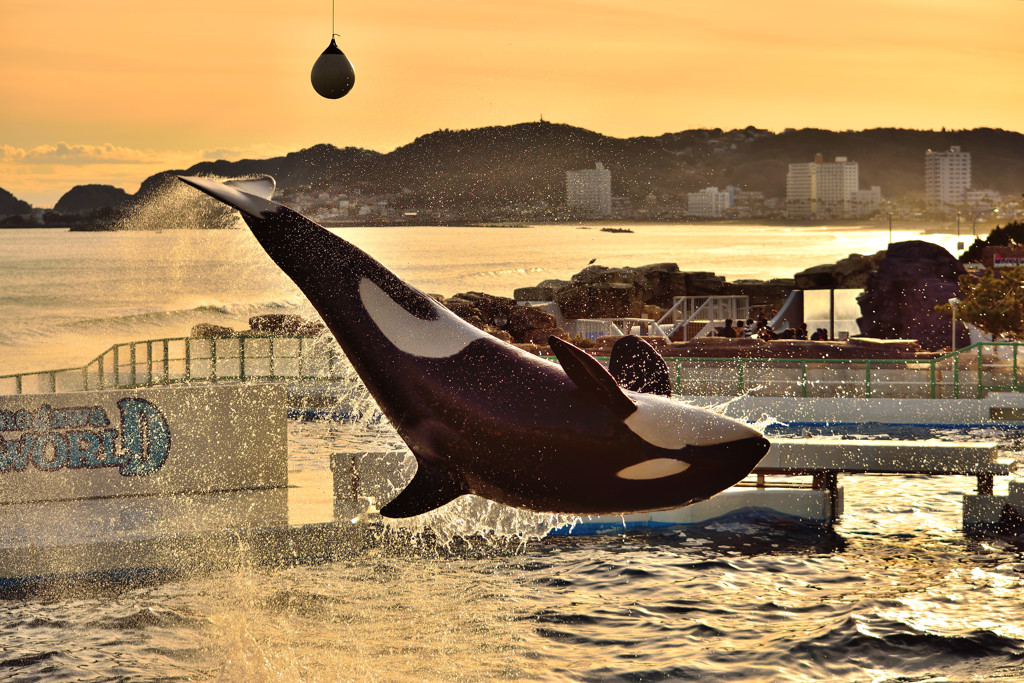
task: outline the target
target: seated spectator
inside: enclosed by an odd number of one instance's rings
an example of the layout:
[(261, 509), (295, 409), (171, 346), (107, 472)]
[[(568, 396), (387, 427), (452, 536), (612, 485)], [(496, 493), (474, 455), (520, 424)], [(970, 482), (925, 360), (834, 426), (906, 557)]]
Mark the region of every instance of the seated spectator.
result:
[(732, 319), (726, 319), (723, 327), (719, 328), (717, 336), (721, 337), (725, 337), (734, 338), (737, 336), (736, 330), (733, 326), (733, 322)]

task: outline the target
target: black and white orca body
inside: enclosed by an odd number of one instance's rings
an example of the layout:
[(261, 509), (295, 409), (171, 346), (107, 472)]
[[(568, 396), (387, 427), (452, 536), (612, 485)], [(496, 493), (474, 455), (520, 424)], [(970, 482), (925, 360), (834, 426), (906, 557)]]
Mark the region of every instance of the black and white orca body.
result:
[(625, 513), (673, 508), (706, 499), (744, 478), (769, 449), (764, 436), (741, 422), (656, 395), (623, 391), (600, 362), (568, 343), (552, 338), (550, 343), (561, 365), (551, 363), (482, 332), (406, 283), (361, 250), (285, 206), (270, 201), (273, 179), (222, 183), (202, 178), (181, 178), (186, 182), (238, 209), (263, 248), (305, 294), (326, 323), (378, 405), (416, 457), (418, 469), (410, 485), (380, 511), (387, 517), (407, 517), (427, 512), (465, 494), (475, 494), (508, 505), (535, 511), (584, 514)]

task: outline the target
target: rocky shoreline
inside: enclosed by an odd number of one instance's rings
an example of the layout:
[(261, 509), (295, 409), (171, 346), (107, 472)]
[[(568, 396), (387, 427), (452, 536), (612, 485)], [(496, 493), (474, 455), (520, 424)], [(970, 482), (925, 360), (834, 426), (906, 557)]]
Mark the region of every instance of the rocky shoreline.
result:
[[(959, 293), (958, 276), (964, 272), (963, 266), (943, 248), (926, 242), (914, 241), (891, 244), (887, 250), (870, 256), (854, 254), (835, 263), (819, 265), (799, 272), (792, 278), (729, 281), (710, 272), (684, 272), (673, 262), (633, 267), (588, 266), (568, 280), (545, 280), (534, 286), (516, 289), (512, 298), (470, 291), (447, 297), (432, 295), (442, 304), (474, 326), (533, 353), (549, 355), (547, 340), (552, 336), (569, 339), (564, 320), (639, 318), (658, 321), (679, 296), (747, 296), (752, 317), (771, 318), (783, 305), (792, 290), (865, 289), (859, 298), (864, 315), (858, 321), (863, 336), (844, 341), (825, 341), (738, 339), (713, 337), (682, 341), (653, 336), (646, 337), (664, 357), (822, 358), (837, 359), (889, 358), (932, 358), (950, 342), (950, 319), (933, 308)], [(192, 337), (227, 337), (239, 335), (317, 336), (326, 332), (322, 323), (292, 315), (272, 314), (250, 318), (250, 329), (243, 332), (208, 324), (194, 326)], [(600, 337), (594, 341), (574, 337), (570, 340), (598, 355), (609, 354), (616, 337)], [(957, 331), (963, 346), (968, 342), (965, 328)]]

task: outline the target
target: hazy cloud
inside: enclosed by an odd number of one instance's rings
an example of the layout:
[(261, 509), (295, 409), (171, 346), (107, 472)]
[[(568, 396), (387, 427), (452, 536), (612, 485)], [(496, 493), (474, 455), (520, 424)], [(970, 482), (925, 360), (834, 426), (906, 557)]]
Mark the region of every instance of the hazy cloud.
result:
[(200, 161), (222, 159), (232, 161), (245, 158), (260, 159), (281, 156), (295, 150), (276, 145), (262, 144), (233, 148), (178, 150), (143, 150), (109, 144), (93, 145), (60, 142), (54, 145), (42, 145), (30, 148), (23, 148), (0, 143), (0, 187), (37, 206), (52, 206), (61, 196), (75, 185), (90, 184), (105, 184), (120, 187), (133, 194), (145, 178), (157, 173), (173, 169), (186, 169)]
[(235, 161), (243, 159), (262, 159), (285, 155), (296, 150), (279, 145), (257, 144), (239, 148), (223, 148), (206, 150), (202, 152), (202, 160), (207, 161), (222, 160)]
[(9, 145), (0, 145), (0, 161), (27, 164), (54, 164), (77, 165), (117, 163), (122, 164), (140, 164), (153, 163), (159, 159), (159, 155), (152, 151), (121, 147), (110, 144), (98, 145), (69, 144), (65, 142), (59, 142), (55, 145), (42, 145), (27, 149), (14, 147)]

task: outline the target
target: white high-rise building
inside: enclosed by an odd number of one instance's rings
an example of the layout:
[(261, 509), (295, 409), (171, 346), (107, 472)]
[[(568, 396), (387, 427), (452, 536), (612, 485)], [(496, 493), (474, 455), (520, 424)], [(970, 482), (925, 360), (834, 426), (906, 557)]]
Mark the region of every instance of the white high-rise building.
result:
[(858, 190), (851, 194), (850, 203), (850, 215), (855, 218), (864, 218), (869, 217), (879, 211), (882, 199), (880, 186), (873, 186), (867, 190)]
[(567, 205), (570, 210), (596, 217), (605, 217), (611, 214), (612, 205), (611, 182), (611, 172), (599, 161), (595, 168), (576, 171), (566, 171), (566, 185)]
[(846, 157), (837, 156), (834, 162), (824, 162), (821, 154), (817, 154), (814, 162), (790, 164), (787, 176), (787, 217), (797, 219), (822, 218), (840, 218), (854, 215), (854, 195), (858, 192), (859, 180), (859, 168), (857, 162), (849, 161)]
[(689, 215), (694, 216), (716, 218), (720, 217), (727, 212), (731, 205), (731, 192), (722, 192), (716, 187), (710, 187), (697, 192), (687, 194), (687, 211)]
[(928, 149), (925, 154), (925, 185), (926, 207), (935, 210), (944, 210), (962, 204), (965, 199), (965, 193), (971, 186), (971, 153), (962, 152), (959, 146), (952, 146), (948, 152), (934, 152)]
[(817, 163), (817, 180), (816, 184), (817, 202), (816, 218), (839, 218), (851, 216), (851, 203), (852, 195), (858, 191), (859, 181), (859, 168), (857, 162), (848, 161), (845, 156), (837, 156), (834, 162), (826, 163)]
[(814, 161), (810, 163), (796, 163), (790, 164), (786, 179), (787, 194), (786, 199), (786, 212), (788, 217), (794, 219), (808, 219), (816, 216), (816, 199), (817, 165)]

